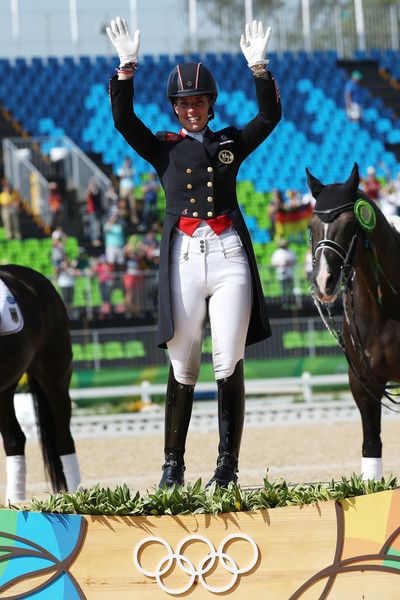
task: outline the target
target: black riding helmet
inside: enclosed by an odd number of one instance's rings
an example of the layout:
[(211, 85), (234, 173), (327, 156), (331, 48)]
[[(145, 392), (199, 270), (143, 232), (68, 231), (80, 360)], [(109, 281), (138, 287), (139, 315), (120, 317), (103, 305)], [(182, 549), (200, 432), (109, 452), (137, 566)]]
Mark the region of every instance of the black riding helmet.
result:
[(210, 97), (211, 101), (209, 112), (209, 120), (214, 119), (214, 111), (213, 106), (218, 94), (217, 86), (214, 78), (211, 72), (201, 63), (185, 63), (177, 65), (169, 75), (167, 85), (167, 96), (174, 108), (175, 98), (191, 96), (206, 95)]

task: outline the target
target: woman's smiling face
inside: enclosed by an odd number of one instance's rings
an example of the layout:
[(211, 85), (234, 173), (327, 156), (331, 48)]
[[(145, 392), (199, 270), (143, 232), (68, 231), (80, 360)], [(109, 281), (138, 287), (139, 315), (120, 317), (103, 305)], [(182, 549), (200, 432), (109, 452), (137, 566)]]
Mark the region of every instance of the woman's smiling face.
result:
[(182, 126), (189, 132), (198, 132), (205, 128), (208, 122), (208, 116), (210, 104), (210, 101), (207, 95), (201, 95), (195, 96), (177, 98), (174, 107), (175, 111)]

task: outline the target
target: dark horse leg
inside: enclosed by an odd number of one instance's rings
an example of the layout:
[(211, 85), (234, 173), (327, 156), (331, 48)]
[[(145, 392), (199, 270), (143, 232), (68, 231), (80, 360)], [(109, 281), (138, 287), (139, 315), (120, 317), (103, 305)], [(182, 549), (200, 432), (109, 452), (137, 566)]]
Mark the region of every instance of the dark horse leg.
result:
[(3, 444), (6, 456), (7, 485), (6, 494), (6, 502), (19, 502), (25, 500), (26, 490), (25, 436), (17, 420), (15, 412), (13, 400), (15, 390), (17, 383), (0, 392), (0, 430), (3, 440)]
[[(380, 479), (382, 476), (382, 453), (381, 430), (381, 402), (369, 395), (357, 376), (350, 370), (349, 375), (350, 388), (361, 415), (363, 435), (361, 471), (364, 480), (371, 479)], [(371, 391), (375, 397), (380, 399), (382, 397), (384, 388), (379, 389), (370, 387)]]
[(80, 481), (80, 473), (73, 440), (70, 429), (71, 411), (71, 401), (69, 393), (69, 388), (72, 370), (72, 355), (68, 337), (63, 335), (58, 329), (58, 337), (49, 340), (31, 366), (28, 372), (29, 381), (34, 399), (37, 415), (42, 437), (42, 444), (44, 459), (51, 482), (54, 491), (75, 491)]

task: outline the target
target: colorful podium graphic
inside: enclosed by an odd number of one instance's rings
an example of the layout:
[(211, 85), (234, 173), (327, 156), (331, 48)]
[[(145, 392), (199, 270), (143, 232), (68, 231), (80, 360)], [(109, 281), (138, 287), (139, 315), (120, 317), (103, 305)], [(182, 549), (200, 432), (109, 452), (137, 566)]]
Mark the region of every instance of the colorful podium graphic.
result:
[(340, 600), (363, 596), (369, 600), (392, 600), (399, 598), (400, 578), (400, 489), (335, 502), (248, 512), (226, 513), (217, 516), (203, 515), (144, 517), (116, 517), (49, 514), (0, 510), (0, 599), (64, 600), (157, 599), (173, 597), (199, 599), (226, 597), (235, 599), (314, 600), (319, 599)]

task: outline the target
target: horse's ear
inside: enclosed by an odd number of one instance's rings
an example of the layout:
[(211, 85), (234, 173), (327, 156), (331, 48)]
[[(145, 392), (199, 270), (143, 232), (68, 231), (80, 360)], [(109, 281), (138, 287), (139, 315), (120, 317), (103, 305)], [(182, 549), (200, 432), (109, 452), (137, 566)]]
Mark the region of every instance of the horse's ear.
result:
[(325, 186), (318, 179), (312, 175), (307, 167), (306, 166), (307, 181), (313, 197), (316, 198), (317, 196)]
[(348, 179), (345, 183), (345, 186), (350, 188), (355, 194), (358, 189), (360, 180), (359, 174), (358, 165), (355, 161), (351, 174)]

